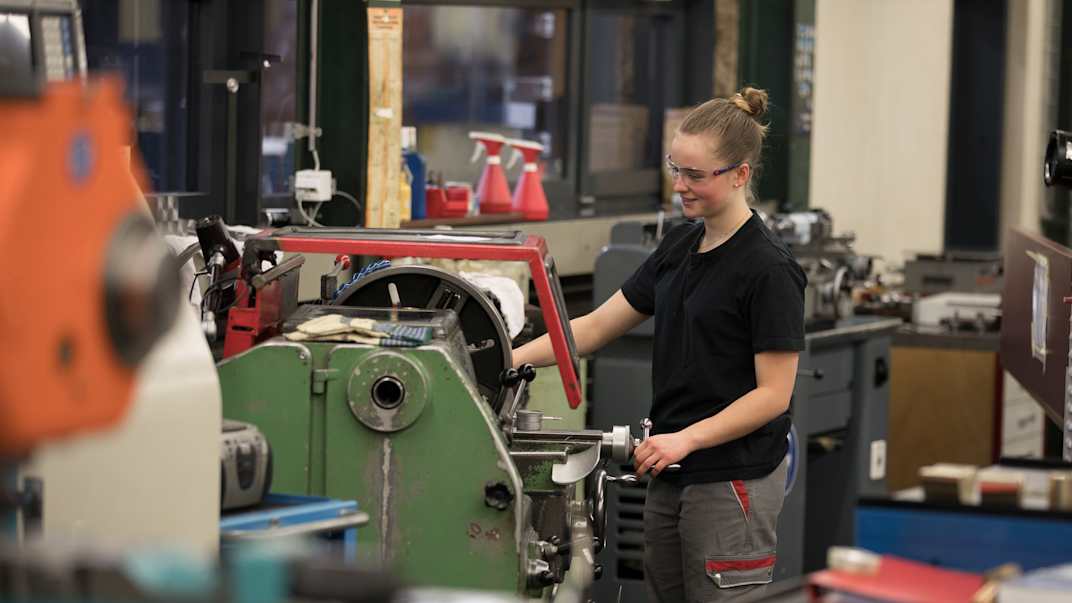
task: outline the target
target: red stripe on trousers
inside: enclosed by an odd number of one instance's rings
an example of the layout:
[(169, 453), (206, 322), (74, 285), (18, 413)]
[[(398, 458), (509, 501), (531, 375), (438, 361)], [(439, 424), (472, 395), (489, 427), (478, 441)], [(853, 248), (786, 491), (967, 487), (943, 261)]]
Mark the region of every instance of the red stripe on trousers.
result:
[(733, 480), (732, 485), (739, 499), (746, 518), (750, 517), (750, 506), (749, 495), (743, 480)]
[(733, 571), (745, 571), (759, 569), (773, 566), (776, 562), (776, 556), (772, 555), (767, 557), (760, 558), (753, 560), (721, 561), (707, 560), (705, 566), (706, 570), (710, 572)]

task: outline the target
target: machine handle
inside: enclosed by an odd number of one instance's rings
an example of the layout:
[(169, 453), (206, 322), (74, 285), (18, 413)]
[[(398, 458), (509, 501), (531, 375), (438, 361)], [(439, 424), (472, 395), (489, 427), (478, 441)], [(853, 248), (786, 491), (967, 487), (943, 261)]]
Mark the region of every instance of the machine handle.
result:
[(251, 280), (252, 286), (256, 289), (261, 289), (273, 281), (279, 279), (287, 273), (299, 268), (305, 263), (305, 256), (299, 254), (288, 258), (276, 266), (264, 273), (255, 275)]
[(369, 521), (369, 514), (358, 511), (352, 513), (348, 513), (339, 517), (314, 522), (252, 530), (229, 530), (221, 533), (221, 539), (233, 542), (259, 540), (324, 533), (365, 526)]
[(530, 363), (526, 363), (521, 366), (518, 370), (521, 379), (527, 382), (531, 383), (535, 379), (536, 375), (536, 371), (534, 366)]
[(816, 380), (822, 380), (824, 377), (824, 372), (820, 369), (800, 369), (796, 372), (798, 376), (809, 376)]
[[(643, 431), (643, 437), (640, 439), (634, 439), (633, 446), (634, 450), (650, 436), (650, 431), (653, 426), (653, 424), (650, 418), (644, 418), (640, 424)], [(681, 465), (676, 462), (665, 467), (664, 470), (670, 472), (676, 472), (681, 469)]]
[(510, 368), (504, 371), (500, 379), (503, 384), (509, 386), (517, 384), (514, 397), (503, 410), (502, 419), (505, 425), (513, 426), (516, 419), (515, 415), (519, 408), (527, 390), (529, 383), (536, 377), (536, 372), (533, 365), (527, 363), (522, 365), (519, 369)]
[(500, 383), (506, 387), (512, 387), (517, 384), (520, 379), (520, 374), (516, 368), (507, 368), (500, 376)]

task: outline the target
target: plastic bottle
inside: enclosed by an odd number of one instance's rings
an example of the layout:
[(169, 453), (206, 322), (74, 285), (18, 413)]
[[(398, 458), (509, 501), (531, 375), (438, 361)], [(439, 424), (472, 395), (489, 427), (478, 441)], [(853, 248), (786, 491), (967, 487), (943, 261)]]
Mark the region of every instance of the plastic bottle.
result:
[(417, 136), (415, 127), (402, 127), (402, 155), (411, 176), (410, 186), (411, 190), (410, 205), (410, 211), (412, 219), (423, 219), (427, 217), (426, 186), (427, 165), (425, 159), (417, 151)]
[(401, 161), (399, 196), (399, 211), (400, 221), (407, 222), (412, 219), (412, 187), (411, 182), (413, 178), (405, 161)]

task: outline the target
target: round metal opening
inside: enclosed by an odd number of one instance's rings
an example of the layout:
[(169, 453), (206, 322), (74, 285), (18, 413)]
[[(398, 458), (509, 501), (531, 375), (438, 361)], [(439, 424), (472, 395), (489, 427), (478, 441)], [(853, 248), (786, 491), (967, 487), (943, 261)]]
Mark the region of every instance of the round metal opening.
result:
[(375, 381), (372, 386), (371, 391), (372, 399), (373, 403), (382, 408), (387, 409), (392, 409), (398, 407), (404, 400), (406, 393), (404, 385), (396, 378), (389, 376), (385, 376)]

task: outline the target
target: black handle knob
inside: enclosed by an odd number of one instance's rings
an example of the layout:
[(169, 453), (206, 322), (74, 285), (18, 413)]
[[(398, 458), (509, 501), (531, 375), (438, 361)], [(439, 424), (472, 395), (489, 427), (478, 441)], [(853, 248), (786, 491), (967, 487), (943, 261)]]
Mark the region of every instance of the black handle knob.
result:
[(889, 379), (889, 372), (890, 374), (889, 365), (887, 359), (883, 357), (875, 358), (874, 386), (877, 388), (882, 387)]
[(536, 377), (536, 372), (535, 367), (531, 364), (526, 363), (522, 365), (519, 369), (520, 377), (526, 381), (531, 383)]
[(513, 500), (513, 495), (508, 486), (502, 482), (488, 482), (485, 486), (485, 504), (489, 507), (498, 510), (503, 511), (508, 509)]
[(593, 569), (593, 580), (600, 580), (603, 574), (603, 564), (594, 564)]
[(517, 369), (513, 368), (508, 368), (502, 372), (499, 379), (501, 384), (507, 387), (511, 387), (517, 384), (520, 380), (521, 376)]

